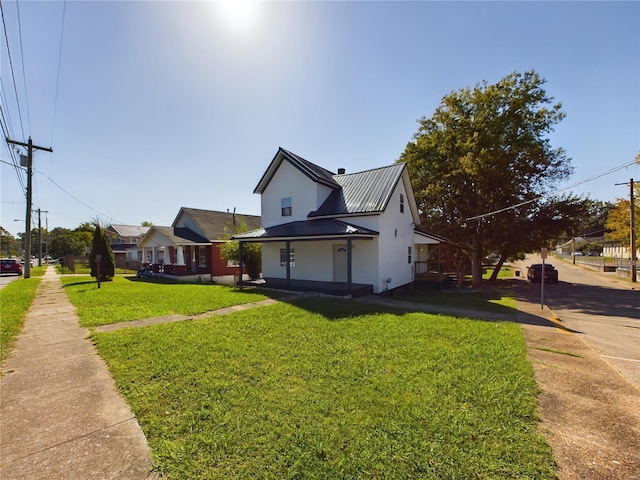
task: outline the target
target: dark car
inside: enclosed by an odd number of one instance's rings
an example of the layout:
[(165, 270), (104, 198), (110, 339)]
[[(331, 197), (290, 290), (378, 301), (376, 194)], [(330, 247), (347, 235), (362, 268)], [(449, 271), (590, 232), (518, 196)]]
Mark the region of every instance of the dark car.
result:
[(12, 273), (18, 275), (22, 275), (23, 270), (22, 266), (18, 260), (16, 259), (2, 258), (4, 259), (0, 259), (0, 273)]
[[(528, 280), (534, 283), (540, 283), (542, 276), (542, 270), (543, 264), (541, 263), (539, 264), (534, 264), (530, 265), (527, 269), (527, 276)], [(551, 264), (545, 263), (544, 266), (544, 270), (545, 282), (558, 284), (558, 272)]]

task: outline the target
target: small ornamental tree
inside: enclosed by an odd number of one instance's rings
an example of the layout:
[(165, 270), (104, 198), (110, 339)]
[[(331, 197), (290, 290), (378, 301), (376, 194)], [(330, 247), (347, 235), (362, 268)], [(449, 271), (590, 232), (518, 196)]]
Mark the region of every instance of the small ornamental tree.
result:
[(105, 232), (101, 227), (99, 223), (96, 223), (90, 255), (91, 276), (98, 278), (98, 271), (96, 259), (99, 254), (100, 256), (100, 281), (111, 281), (115, 273), (115, 258)]
[[(225, 228), (225, 242), (219, 246), (222, 258), (228, 261), (239, 261), (239, 241), (230, 239), (233, 235), (247, 232), (248, 228), (245, 221), (242, 219), (238, 225), (228, 224)], [(244, 243), (242, 248), (243, 256), (242, 261), (247, 273), (251, 279), (255, 279), (259, 278), (261, 270), (261, 245), (258, 243)]]

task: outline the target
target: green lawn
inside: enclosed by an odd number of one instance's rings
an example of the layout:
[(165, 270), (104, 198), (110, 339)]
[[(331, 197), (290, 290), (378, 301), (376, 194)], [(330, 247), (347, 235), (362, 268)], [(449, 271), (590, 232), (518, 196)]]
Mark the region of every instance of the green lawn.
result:
[(24, 319), (30, 307), (41, 279), (36, 276), (28, 279), (18, 279), (7, 285), (0, 291), (0, 364), (3, 364), (24, 324)]
[(91, 327), (173, 314), (193, 315), (230, 306), (258, 301), (268, 298), (267, 294), (248, 289), (242, 290), (223, 285), (207, 284), (193, 284), (174, 282), (141, 280), (134, 277), (116, 276), (111, 282), (102, 282), (99, 290), (94, 277), (74, 277), (62, 276), (61, 280), (71, 300), (78, 309), (82, 326)]
[(396, 294), (388, 298), (392, 300), (406, 301), (464, 309), (505, 314), (514, 314), (517, 310), (517, 303), (512, 293), (510, 280), (498, 280), (492, 284), (488, 284), (480, 291), (461, 290), (441, 291), (416, 286), (412, 291)]
[[(536, 387), (520, 327), (512, 323), (479, 321), (416, 313), (402, 314), (376, 311), (373, 307), (344, 300), (311, 298), (200, 320), (93, 334), (93, 339), (146, 434), (159, 469), (167, 479), (350, 479), (365, 478), (388, 479), (556, 479), (550, 447), (536, 431)], [(85, 322), (98, 309), (96, 305), (78, 305)], [(75, 300), (91, 287), (79, 285), (68, 288)]]

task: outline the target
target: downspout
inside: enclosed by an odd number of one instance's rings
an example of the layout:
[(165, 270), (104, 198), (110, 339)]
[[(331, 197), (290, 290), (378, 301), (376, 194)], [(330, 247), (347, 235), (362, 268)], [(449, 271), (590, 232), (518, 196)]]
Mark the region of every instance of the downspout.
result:
[(352, 239), (348, 237), (347, 242), (347, 259), (348, 275), (347, 279), (348, 287), (348, 295), (352, 295)]

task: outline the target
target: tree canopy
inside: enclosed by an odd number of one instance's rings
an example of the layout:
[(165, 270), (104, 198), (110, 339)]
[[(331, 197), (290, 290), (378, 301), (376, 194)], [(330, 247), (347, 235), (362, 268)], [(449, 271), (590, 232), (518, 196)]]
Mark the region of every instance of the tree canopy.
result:
[(435, 232), (454, 241), (470, 255), (472, 267), (473, 285), (477, 289), (481, 284), (483, 251), (496, 251), (508, 256), (530, 246), (534, 238), (540, 248), (545, 240), (536, 234), (544, 216), (546, 223), (545, 235), (551, 235), (552, 225), (564, 216), (563, 208), (552, 207), (540, 200), (561, 181), (569, 177), (572, 172), (570, 161), (562, 148), (552, 148), (548, 136), (565, 116), (560, 103), (554, 103), (542, 87), (547, 82), (533, 70), (522, 73), (514, 72), (494, 84), (482, 83), (453, 92), (444, 97), (431, 118), (422, 118), (417, 132), (398, 160), (407, 162), (423, 223)]

